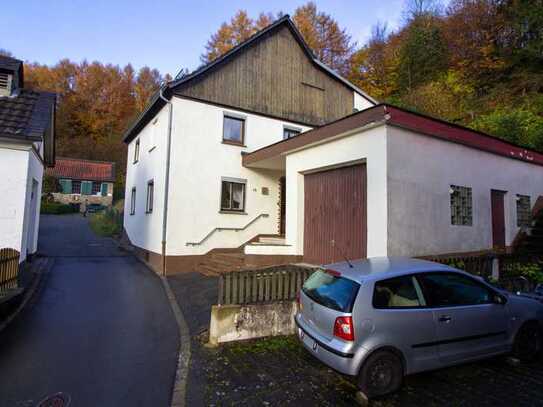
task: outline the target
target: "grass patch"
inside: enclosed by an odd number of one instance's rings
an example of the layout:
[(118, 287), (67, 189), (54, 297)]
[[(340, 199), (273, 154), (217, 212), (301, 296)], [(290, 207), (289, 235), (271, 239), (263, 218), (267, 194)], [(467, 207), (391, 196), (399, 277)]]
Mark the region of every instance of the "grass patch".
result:
[(300, 345), (296, 336), (278, 336), (274, 337), (236, 342), (228, 345), (228, 351), (233, 354), (252, 353), (260, 354), (261, 353), (270, 353), (287, 350), (290, 351), (300, 349)]
[(42, 214), (52, 214), (56, 215), (65, 214), (78, 213), (78, 208), (73, 205), (64, 204), (56, 202), (42, 202), (40, 212)]
[(91, 228), (97, 235), (105, 237), (111, 237), (116, 236), (121, 234), (122, 228), (122, 214), (115, 209), (106, 209), (106, 210), (92, 214), (90, 215), (89, 223)]

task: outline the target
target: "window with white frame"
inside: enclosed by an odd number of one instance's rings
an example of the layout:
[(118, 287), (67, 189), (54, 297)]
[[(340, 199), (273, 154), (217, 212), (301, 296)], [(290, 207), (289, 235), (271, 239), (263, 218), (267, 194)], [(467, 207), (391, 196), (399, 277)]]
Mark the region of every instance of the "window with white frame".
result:
[(134, 158), (133, 163), (137, 163), (139, 159), (140, 141), (140, 139), (139, 139), (137, 140), (136, 141), (134, 151)]
[(245, 195), (246, 181), (242, 180), (223, 178), (221, 186), (221, 211), (226, 211), (243, 212), (245, 209)]
[(130, 215), (134, 215), (135, 214), (136, 206), (136, 189), (134, 186), (131, 191), (130, 210)]
[(450, 194), (451, 220), (451, 224), (453, 225), (472, 226), (473, 222), (472, 213), (472, 190), (470, 187), (451, 185), (449, 190)]
[(522, 195), (517, 195), (516, 200), (517, 224), (518, 227), (527, 227), (531, 226), (532, 217), (531, 214), (531, 207), (530, 196)]
[(152, 213), (153, 209), (154, 189), (154, 181), (150, 180), (147, 184), (146, 208), (146, 213)]

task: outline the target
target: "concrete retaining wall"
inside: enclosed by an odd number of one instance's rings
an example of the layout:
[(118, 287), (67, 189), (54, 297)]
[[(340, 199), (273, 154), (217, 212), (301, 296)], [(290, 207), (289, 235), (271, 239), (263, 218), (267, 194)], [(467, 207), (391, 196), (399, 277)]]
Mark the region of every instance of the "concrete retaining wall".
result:
[(239, 305), (231, 305), (213, 306), (211, 312), (210, 335), (210, 343), (214, 345), (225, 342), (279, 335), (289, 335), (295, 333), (295, 329), (294, 317), (297, 311), (297, 304), (293, 301), (284, 301), (265, 304)]

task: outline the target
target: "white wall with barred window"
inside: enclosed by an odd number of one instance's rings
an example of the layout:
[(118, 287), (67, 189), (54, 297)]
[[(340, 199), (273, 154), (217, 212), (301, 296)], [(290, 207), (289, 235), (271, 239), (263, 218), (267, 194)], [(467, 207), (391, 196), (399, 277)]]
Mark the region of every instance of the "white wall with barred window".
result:
[[(476, 149), (387, 125), (388, 201), (388, 255), (409, 255), (409, 256), (480, 251), (492, 248), (491, 189), (505, 191), (504, 201), (506, 245), (510, 246), (518, 231), (516, 201), (517, 194), (530, 196), (532, 207), (538, 197), (543, 194), (543, 167), (523, 161), (489, 153)], [(472, 225), (451, 225), (450, 189), (451, 185), (470, 187), (472, 191)]]

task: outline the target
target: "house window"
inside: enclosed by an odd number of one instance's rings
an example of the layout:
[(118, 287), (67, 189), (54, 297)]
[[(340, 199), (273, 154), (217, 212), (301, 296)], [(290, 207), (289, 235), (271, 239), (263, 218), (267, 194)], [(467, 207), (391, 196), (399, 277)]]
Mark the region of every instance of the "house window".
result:
[(0, 71), (0, 89), (9, 90), (10, 86), (10, 75), (6, 73), (1, 73)]
[(283, 139), (288, 139), (296, 136), (300, 134), (302, 130), (294, 128), (284, 127), (283, 132)]
[(72, 183), (72, 192), (70, 193), (77, 194), (81, 194), (81, 181), (73, 180)]
[(69, 179), (60, 179), (59, 181), (61, 188), (61, 190), (63, 194), (68, 194), (75, 193), (77, 192), (73, 192), (75, 182), (71, 182), (73, 181)]
[(472, 218), (472, 189), (468, 187), (452, 185), (450, 187), (451, 222), (452, 225), (458, 225), (471, 226), (473, 221)]
[(134, 186), (131, 191), (130, 210), (130, 215), (134, 215), (135, 214), (136, 206), (136, 189)]
[(223, 142), (233, 144), (243, 145), (244, 143), (245, 123), (245, 119), (225, 115), (223, 123)]
[(92, 195), (93, 183), (92, 181), (81, 181), (80, 193), (83, 195)]
[(521, 195), (517, 195), (516, 201), (517, 221), (517, 227), (530, 227), (532, 219), (531, 218), (531, 207), (530, 196)]
[(92, 185), (92, 193), (93, 195), (100, 194), (101, 190), (101, 185), (103, 185), (99, 182), (93, 182)]
[(147, 187), (146, 208), (146, 213), (152, 213), (153, 209), (154, 186), (154, 181), (152, 180), (148, 182)]
[(134, 152), (134, 163), (137, 163), (139, 159), (140, 142), (139, 138), (138, 140), (136, 140)]
[(243, 212), (245, 208), (245, 187), (246, 185), (244, 180), (237, 180), (236, 181), (222, 179), (221, 198), (221, 211), (232, 211)]

